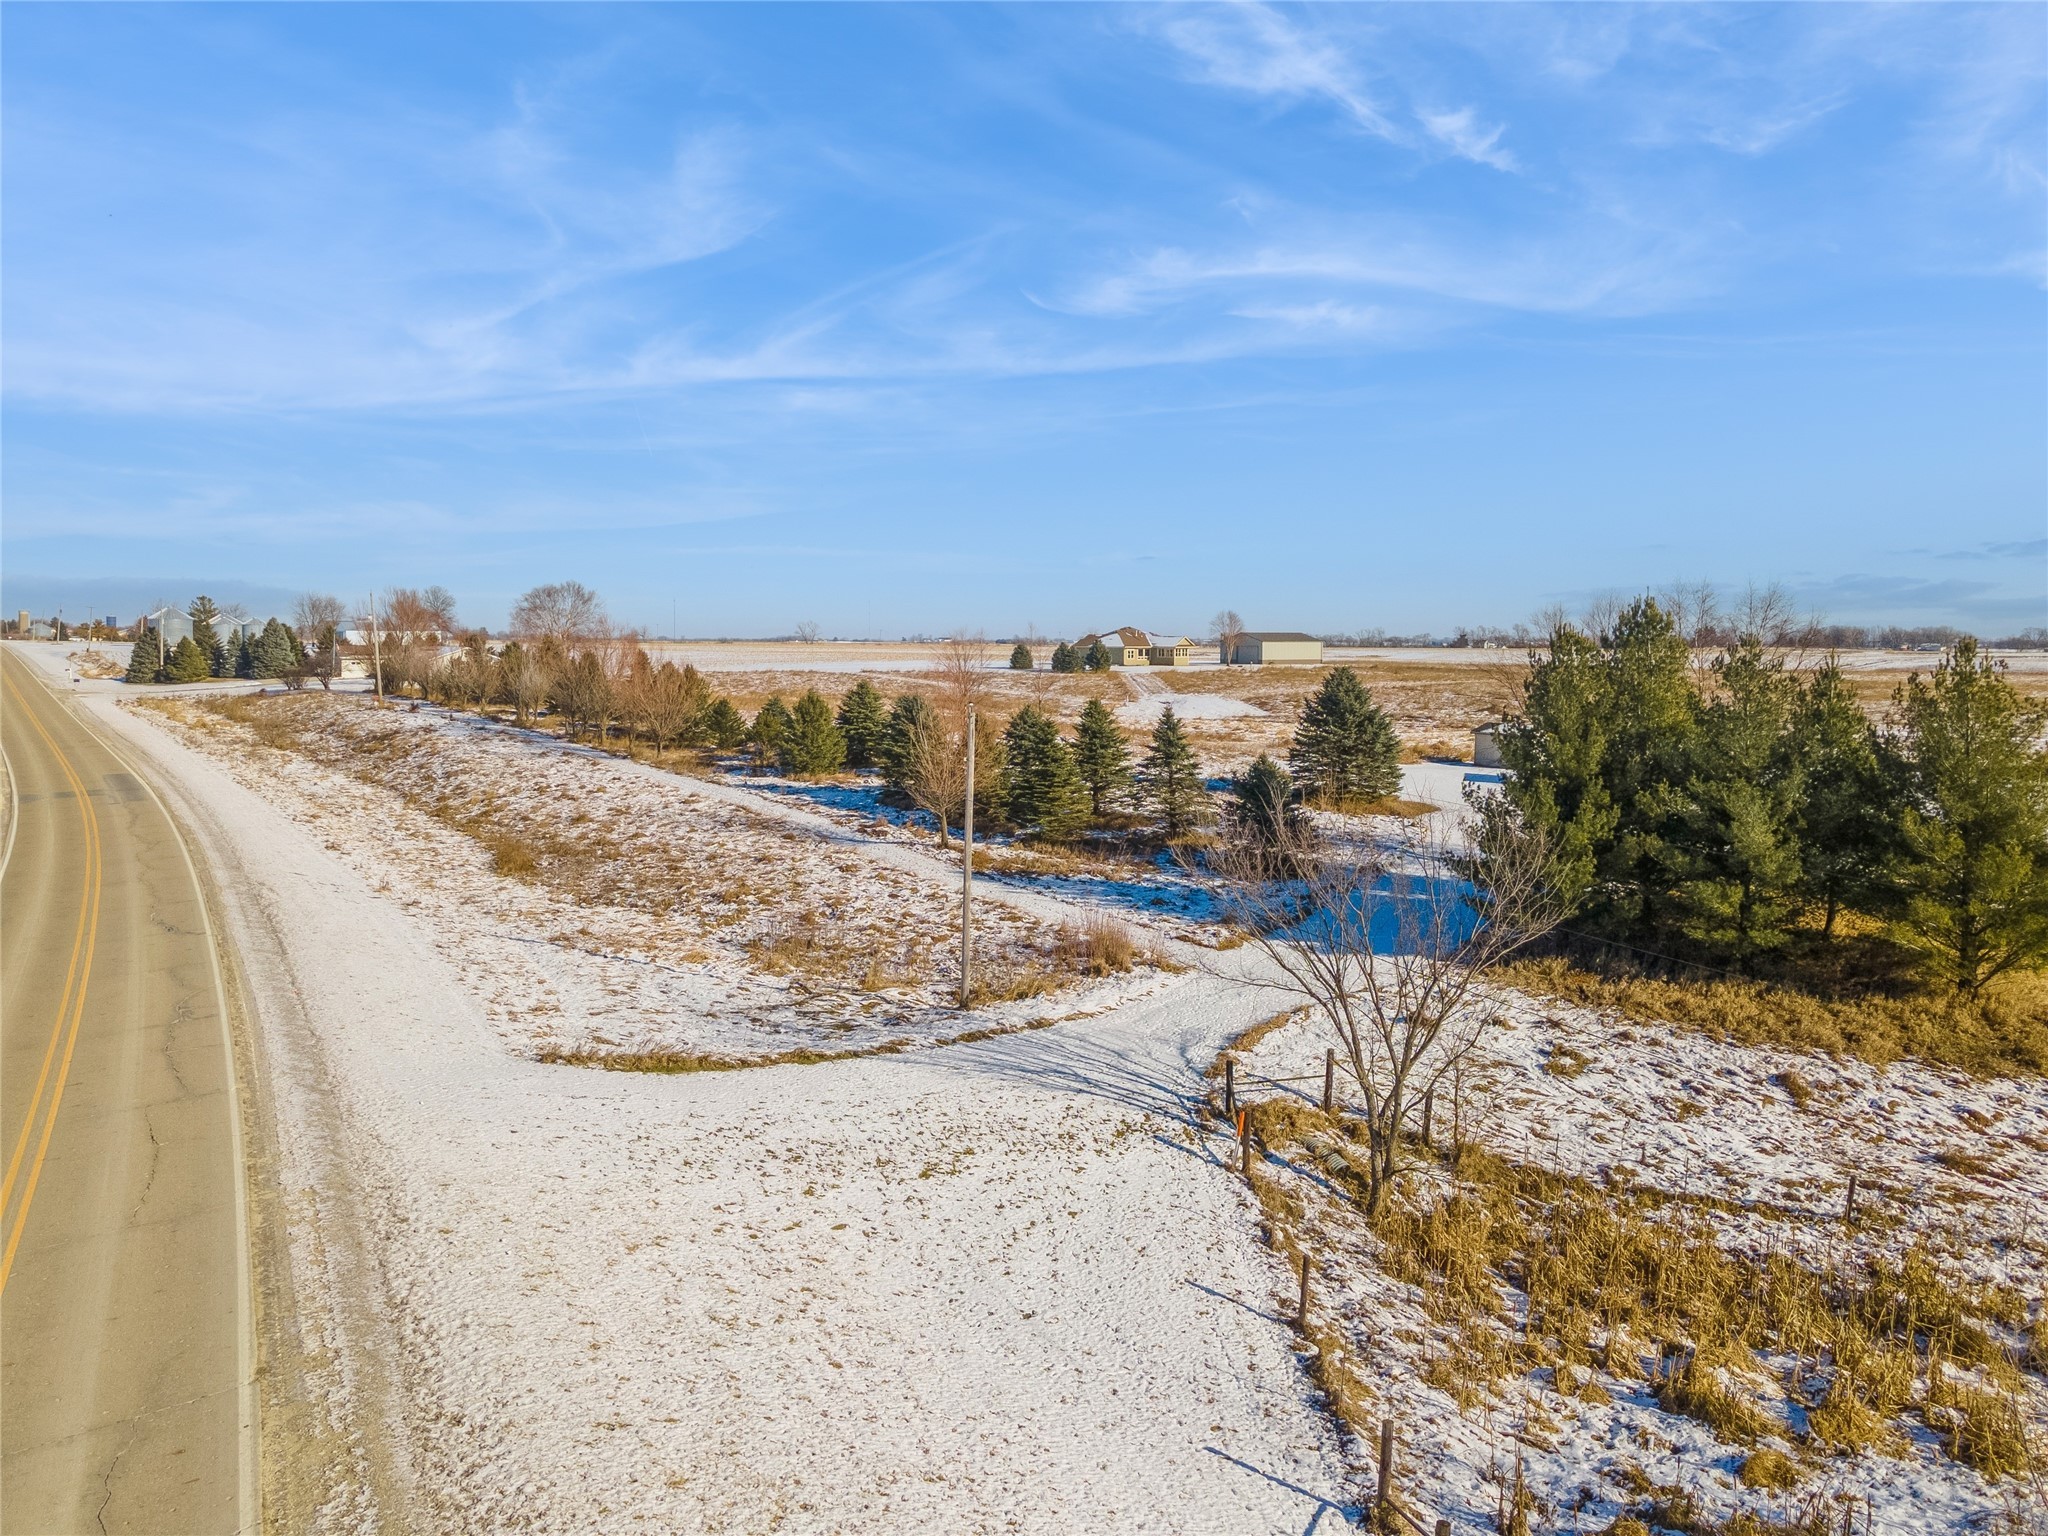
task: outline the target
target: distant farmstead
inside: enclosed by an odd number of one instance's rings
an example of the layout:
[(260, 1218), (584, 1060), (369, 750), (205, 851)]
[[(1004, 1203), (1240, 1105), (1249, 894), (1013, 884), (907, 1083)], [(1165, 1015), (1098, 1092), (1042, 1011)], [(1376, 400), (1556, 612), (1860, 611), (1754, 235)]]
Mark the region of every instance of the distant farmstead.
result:
[(1077, 649), (1085, 655), (1098, 640), (1107, 650), (1112, 666), (1182, 666), (1191, 660), (1192, 642), (1188, 637), (1157, 634), (1127, 626), (1085, 636), (1077, 643)]
[(1225, 665), (1256, 665), (1290, 663), (1320, 664), (1324, 658), (1323, 642), (1316, 637), (1300, 632), (1243, 632), (1226, 639), (1221, 659)]

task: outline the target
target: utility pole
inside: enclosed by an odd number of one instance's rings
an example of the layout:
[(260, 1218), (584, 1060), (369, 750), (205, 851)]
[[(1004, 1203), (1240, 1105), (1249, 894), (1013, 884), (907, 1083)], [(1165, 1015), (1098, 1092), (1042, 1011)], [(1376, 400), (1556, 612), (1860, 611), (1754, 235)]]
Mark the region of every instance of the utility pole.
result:
[(965, 748), (966, 754), (965, 797), (962, 839), (963, 870), (961, 926), (961, 972), (959, 1005), (962, 1010), (968, 1009), (971, 991), (972, 943), (972, 920), (971, 915), (974, 799), (975, 795), (975, 752), (976, 720), (974, 707), (969, 705), (966, 716)]
[(375, 593), (370, 593), (370, 611), (368, 617), (373, 650), (374, 686), (376, 699), (381, 704), (384, 699), (384, 691), (381, 662), (380, 627), (378, 621)]

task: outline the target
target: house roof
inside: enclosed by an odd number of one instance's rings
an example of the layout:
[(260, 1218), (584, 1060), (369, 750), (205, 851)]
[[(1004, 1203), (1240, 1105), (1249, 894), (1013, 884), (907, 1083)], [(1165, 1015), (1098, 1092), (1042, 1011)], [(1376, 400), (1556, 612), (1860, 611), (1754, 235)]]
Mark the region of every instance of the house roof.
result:
[(1246, 631), (1239, 634), (1236, 638), (1240, 640), (1265, 642), (1272, 641), (1318, 642), (1318, 637), (1301, 632), (1264, 632)]
[(1099, 639), (1106, 644), (1120, 644), (1127, 648), (1171, 648), (1187, 646), (1191, 643), (1186, 637), (1152, 633), (1129, 625), (1084, 636), (1077, 644), (1085, 648)]

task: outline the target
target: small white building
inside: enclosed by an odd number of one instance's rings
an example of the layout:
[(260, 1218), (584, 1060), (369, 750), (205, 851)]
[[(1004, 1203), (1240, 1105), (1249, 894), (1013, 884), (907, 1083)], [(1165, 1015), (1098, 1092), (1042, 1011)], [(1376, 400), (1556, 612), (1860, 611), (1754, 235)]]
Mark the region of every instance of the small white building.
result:
[(1498, 747), (1498, 733), (1502, 722), (1492, 721), (1481, 724), (1474, 729), (1473, 763), (1480, 767), (1498, 767), (1502, 765)]
[(1226, 665), (1321, 664), (1324, 659), (1324, 646), (1320, 639), (1302, 632), (1244, 632), (1232, 638), (1222, 649), (1220, 660)]

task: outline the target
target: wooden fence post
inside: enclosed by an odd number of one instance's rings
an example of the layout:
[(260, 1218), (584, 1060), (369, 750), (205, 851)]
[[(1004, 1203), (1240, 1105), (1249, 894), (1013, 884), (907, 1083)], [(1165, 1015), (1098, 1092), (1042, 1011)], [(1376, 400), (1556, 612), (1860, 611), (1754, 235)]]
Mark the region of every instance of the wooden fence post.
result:
[(1849, 1178), (1842, 1219), (1845, 1226), (1853, 1226), (1855, 1221), (1858, 1186), (1858, 1176), (1853, 1171)]
[(1393, 1527), (1393, 1506), (1395, 1438), (1394, 1420), (1384, 1417), (1380, 1426), (1378, 1480), (1375, 1507), (1376, 1527), (1383, 1532), (1391, 1531)]
[(1425, 1091), (1422, 1109), (1422, 1137), (1425, 1147), (1433, 1149), (1433, 1138), (1432, 1133), (1433, 1121), (1434, 1089)]
[(1297, 1321), (1303, 1332), (1307, 1329), (1310, 1294), (1311, 1260), (1309, 1255), (1305, 1250), (1300, 1256), (1299, 1292), (1297, 1314)]
[(1336, 1062), (1336, 1054), (1333, 1048), (1326, 1049), (1322, 1102), (1322, 1110), (1326, 1115), (1332, 1113), (1334, 1106), (1334, 1082)]
[(1226, 1056), (1225, 1065), (1224, 1098), (1224, 1112), (1226, 1117), (1234, 1118), (1236, 1111), (1236, 1100), (1234, 1080), (1234, 1060)]

